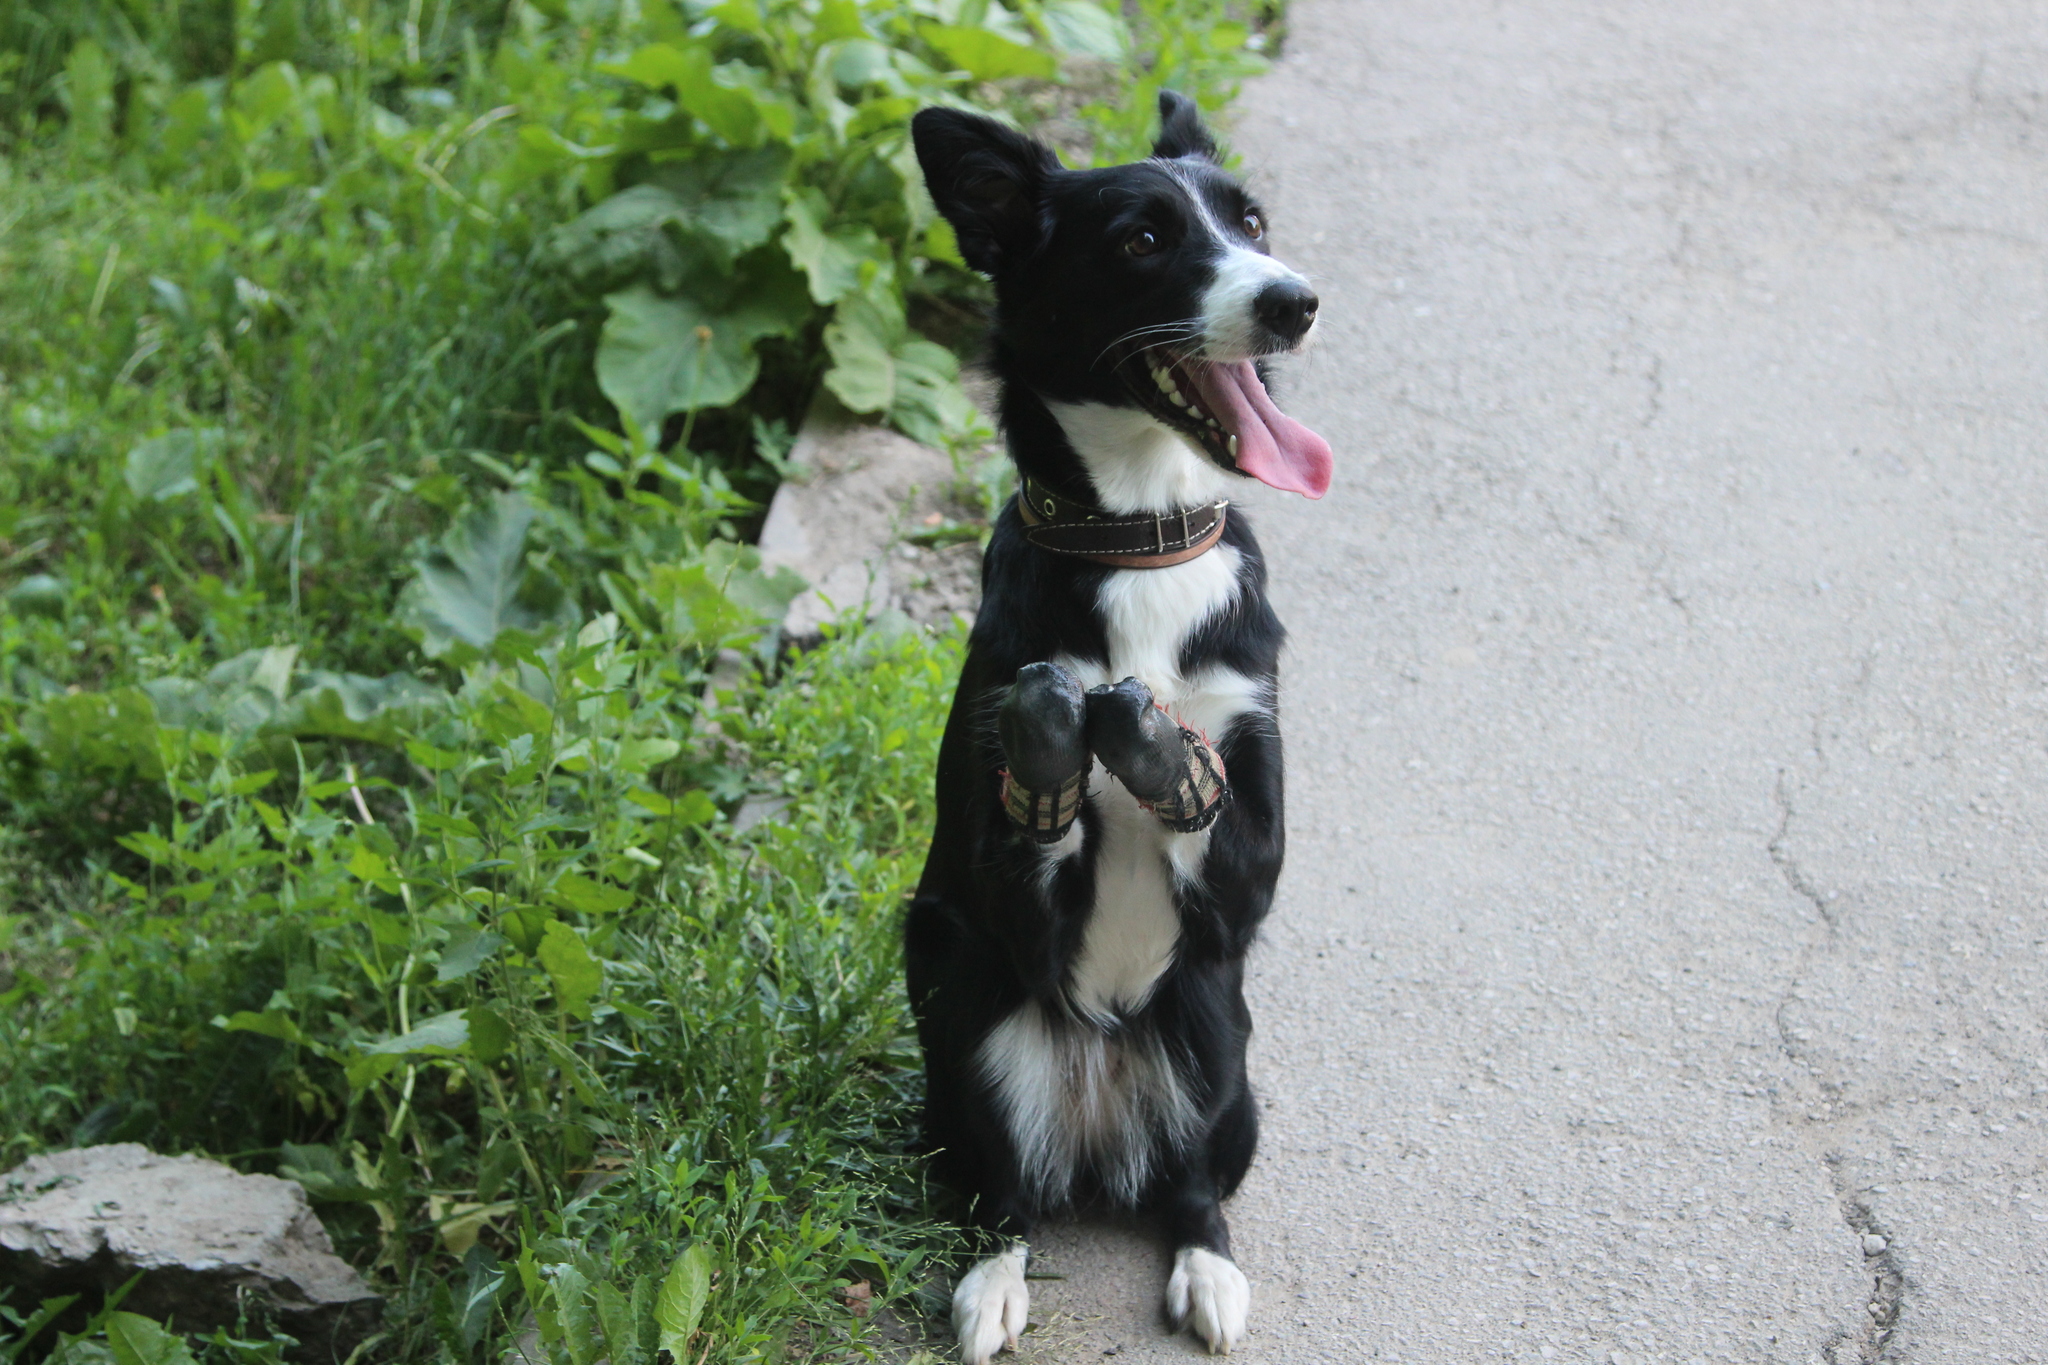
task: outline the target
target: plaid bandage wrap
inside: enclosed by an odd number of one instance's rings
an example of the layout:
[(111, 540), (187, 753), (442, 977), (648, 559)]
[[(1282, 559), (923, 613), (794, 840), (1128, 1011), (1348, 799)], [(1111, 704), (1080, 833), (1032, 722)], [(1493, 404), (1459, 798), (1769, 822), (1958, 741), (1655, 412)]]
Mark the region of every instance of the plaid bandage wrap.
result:
[(1227, 781), (1221, 760), (1203, 736), (1183, 726), (1180, 734), (1186, 749), (1187, 773), (1171, 796), (1156, 802), (1140, 801), (1140, 805), (1151, 811), (1170, 828), (1178, 832), (1198, 832), (1212, 823), (1228, 799)]
[(1002, 802), (1010, 819), (1026, 837), (1037, 843), (1048, 844), (1056, 842), (1065, 836), (1076, 818), (1081, 802), (1085, 772), (1077, 773), (1054, 792), (1035, 792), (1016, 782), (1005, 770), (1002, 776)]

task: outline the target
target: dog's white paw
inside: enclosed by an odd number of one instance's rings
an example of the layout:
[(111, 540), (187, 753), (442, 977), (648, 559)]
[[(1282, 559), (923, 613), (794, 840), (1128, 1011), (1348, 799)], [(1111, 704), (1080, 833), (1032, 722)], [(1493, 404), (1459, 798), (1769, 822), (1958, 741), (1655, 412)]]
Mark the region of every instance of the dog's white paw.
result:
[(1029, 1248), (1020, 1241), (998, 1255), (977, 1262), (959, 1282), (953, 1296), (952, 1319), (965, 1365), (985, 1365), (999, 1349), (1016, 1347), (1027, 1321), (1029, 1294), (1025, 1273)]
[(1167, 1289), (1167, 1311), (1176, 1327), (1188, 1327), (1204, 1340), (1211, 1354), (1228, 1354), (1246, 1335), (1250, 1298), (1249, 1281), (1231, 1259), (1198, 1247), (1185, 1247), (1178, 1252)]

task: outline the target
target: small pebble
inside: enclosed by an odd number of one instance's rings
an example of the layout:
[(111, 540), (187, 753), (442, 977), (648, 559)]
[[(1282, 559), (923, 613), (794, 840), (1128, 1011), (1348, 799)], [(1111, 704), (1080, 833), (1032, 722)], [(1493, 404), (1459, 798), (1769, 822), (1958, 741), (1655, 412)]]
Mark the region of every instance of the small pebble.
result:
[(1888, 1242), (1886, 1238), (1878, 1234), (1871, 1233), (1862, 1235), (1862, 1248), (1865, 1255), (1870, 1256), (1876, 1256), (1885, 1252), (1888, 1248)]

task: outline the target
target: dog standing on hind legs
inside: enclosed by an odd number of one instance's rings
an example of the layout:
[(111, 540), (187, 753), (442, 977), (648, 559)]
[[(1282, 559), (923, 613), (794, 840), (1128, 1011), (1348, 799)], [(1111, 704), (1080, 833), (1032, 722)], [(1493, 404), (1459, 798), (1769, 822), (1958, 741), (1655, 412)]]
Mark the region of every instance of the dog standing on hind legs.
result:
[(1127, 166), (1071, 172), (1045, 146), (980, 115), (928, 108), (913, 120), (915, 147), (935, 203), (955, 229), (964, 259), (996, 285), (993, 361), (1020, 496), (998, 517), (984, 565), (984, 596), (939, 757), (934, 843), (906, 924), (907, 977), (927, 1066), (926, 1134), (940, 1177), (968, 1198), (987, 1253), (957, 1283), (952, 1318), (967, 1365), (983, 1365), (1025, 1328), (1029, 1232), (1038, 1217), (1077, 1205), (1134, 1209), (1157, 1221), (1175, 1248), (1167, 1313), (1221, 1353), (1243, 1340), (1251, 1298), (1219, 1206), (1243, 1178), (1256, 1145), (1257, 1113), (1244, 1070), (1250, 1020), (1242, 992), (1245, 956), (1272, 897), (1284, 845), (1276, 673), (1283, 632), (1266, 600), (1262, 552), (1227, 497), (1240, 476), (1320, 498), (1333, 467), (1328, 444), (1274, 407), (1258, 362), (1302, 346), (1316, 322), (1317, 300), (1303, 279), (1267, 254), (1264, 212), (1226, 171), (1191, 101), (1167, 92), (1153, 157)]

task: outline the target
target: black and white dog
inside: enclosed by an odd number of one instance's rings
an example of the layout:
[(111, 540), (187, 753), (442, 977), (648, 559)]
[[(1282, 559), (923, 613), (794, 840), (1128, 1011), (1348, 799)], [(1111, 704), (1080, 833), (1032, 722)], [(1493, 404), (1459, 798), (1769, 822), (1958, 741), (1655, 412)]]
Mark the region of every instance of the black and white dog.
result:
[(1276, 663), (1284, 632), (1266, 601), (1264, 561), (1244, 517), (1226, 504), (1237, 476), (1320, 498), (1331, 477), (1330, 447), (1274, 407), (1254, 362), (1303, 344), (1318, 304), (1306, 281), (1266, 253), (1264, 213), (1219, 164), (1192, 102), (1167, 93), (1153, 157), (1127, 166), (1070, 172), (1048, 148), (988, 119), (947, 108), (921, 111), (912, 130), (928, 186), (969, 264), (996, 284), (993, 364), (1002, 383), (1001, 416), (1021, 493), (998, 519), (984, 566), (984, 596), (938, 762), (938, 827), (906, 928), (908, 981), (928, 1070), (926, 1133), (942, 1178), (968, 1196), (990, 1252), (959, 1280), (952, 1314), (966, 1362), (982, 1365), (1026, 1325), (1028, 1239), (1034, 1218), (1075, 1204), (1137, 1209), (1159, 1219), (1177, 1250), (1166, 1299), (1169, 1316), (1224, 1353), (1244, 1337), (1250, 1296), (1218, 1204), (1241, 1182), (1256, 1145), (1257, 1112), (1244, 1072), (1250, 1021), (1242, 993), (1245, 955), (1272, 897), (1283, 854), (1281, 750), (1276, 723)]

